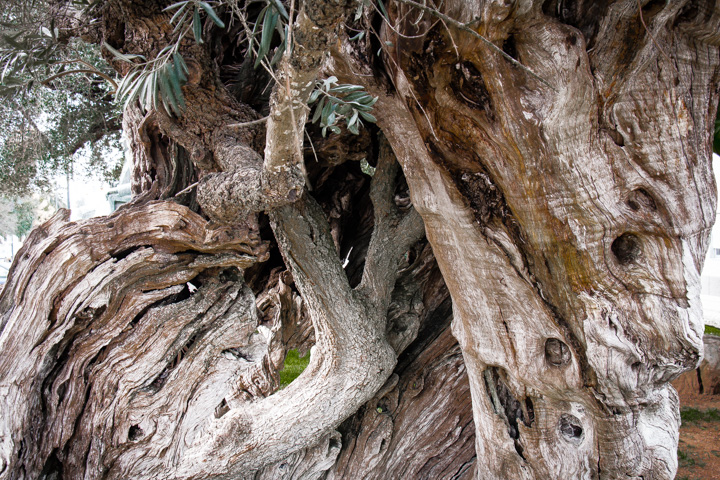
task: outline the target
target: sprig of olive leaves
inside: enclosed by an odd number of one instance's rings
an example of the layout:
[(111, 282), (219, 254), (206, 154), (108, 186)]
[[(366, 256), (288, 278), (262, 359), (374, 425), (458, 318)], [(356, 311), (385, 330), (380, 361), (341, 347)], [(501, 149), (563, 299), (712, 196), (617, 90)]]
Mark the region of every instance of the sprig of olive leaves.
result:
[(175, 11), (170, 21), (174, 26), (173, 33), (178, 35), (175, 42), (164, 47), (153, 60), (149, 61), (142, 55), (123, 54), (104, 42), (105, 47), (119, 60), (133, 65), (133, 69), (122, 79), (115, 97), (120, 101), (124, 101), (124, 108), (137, 99), (144, 110), (157, 109), (161, 103), (166, 111), (180, 117), (186, 107), (182, 87), (187, 83), (188, 67), (178, 49), (183, 38), (191, 32), (196, 43), (203, 44), (202, 34), (203, 22), (201, 12), (205, 13), (219, 28), (224, 28), (225, 24), (208, 2), (196, 0), (184, 0), (165, 7), (165, 11)]
[[(154, 60), (150, 61), (140, 55), (124, 54), (105, 44), (106, 48), (119, 60), (132, 64), (133, 68), (121, 81), (116, 95), (119, 100), (124, 100), (124, 108), (137, 99), (144, 110), (156, 109), (162, 104), (166, 111), (180, 117), (185, 109), (185, 104), (182, 88), (187, 82), (188, 68), (178, 49), (182, 38), (191, 31), (196, 43), (202, 43), (202, 11), (220, 28), (226, 27), (209, 2), (195, 0), (183, 0), (167, 7), (165, 11), (175, 11), (169, 23), (175, 25), (173, 32), (177, 34), (177, 40), (160, 51)], [(320, 122), (323, 136), (328, 132), (341, 133), (338, 123), (344, 120), (348, 131), (357, 135), (364, 122), (375, 123), (376, 119), (370, 112), (377, 99), (366, 92), (362, 86), (338, 83), (338, 79), (333, 76), (317, 82), (309, 100), (309, 105), (316, 104), (312, 123)], [(265, 0), (266, 4), (258, 16), (249, 39), (251, 43), (249, 51), (253, 53), (256, 44), (255, 69), (265, 60), (267, 66), (272, 67), (282, 56), (285, 50), (289, 15), (280, 0)], [(275, 32), (279, 33), (282, 42), (268, 62), (267, 58)]]
[(311, 120), (313, 124), (319, 121), (322, 128), (322, 135), (325, 136), (328, 129), (336, 134), (342, 132), (338, 124), (343, 119), (349, 132), (359, 135), (359, 128), (363, 126), (363, 119), (370, 123), (376, 123), (376, 118), (370, 113), (373, 106), (377, 101), (379, 97), (374, 97), (367, 93), (362, 86), (349, 84), (340, 84), (334, 75), (324, 80), (316, 82), (316, 86), (309, 99), (308, 104), (312, 105), (316, 103), (315, 112)]

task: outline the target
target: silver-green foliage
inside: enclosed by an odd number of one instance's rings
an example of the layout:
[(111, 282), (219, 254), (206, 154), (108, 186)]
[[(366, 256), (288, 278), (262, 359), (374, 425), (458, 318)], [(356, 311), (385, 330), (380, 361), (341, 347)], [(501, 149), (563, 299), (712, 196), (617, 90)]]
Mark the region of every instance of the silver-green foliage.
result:
[(317, 82), (315, 90), (310, 94), (309, 105), (318, 104), (314, 106), (315, 112), (312, 118), (312, 123), (320, 122), (322, 129), (322, 135), (325, 136), (328, 129), (334, 133), (340, 133), (341, 129), (337, 124), (344, 119), (348, 131), (354, 134), (359, 134), (359, 128), (363, 126), (362, 120), (372, 123), (376, 123), (376, 118), (370, 113), (377, 99), (366, 92), (362, 86), (349, 84), (339, 84), (335, 75)]
[[(27, 195), (30, 190), (49, 188), (51, 178), (55, 171), (71, 172), (74, 153), (90, 142), (92, 148), (103, 148), (94, 144), (108, 139), (104, 132), (112, 132), (110, 143), (117, 144), (119, 140), (120, 112), (108, 99), (112, 90), (114, 73), (111, 68), (101, 57), (98, 48), (76, 39), (62, 39), (44, 2), (9, 2), (0, 12), (0, 148), (0, 192), (13, 196)], [(113, 164), (98, 165), (102, 173), (111, 176), (119, 171)]]
[[(181, 117), (185, 107), (182, 87), (187, 81), (188, 68), (178, 50), (182, 39), (191, 32), (196, 43), (203, 44), (203, 27), (201, 13), (208, 16), (217, 27), (224, 29), (225, 25), (209, 2), (195, 0), (184, 0), (168, 6), (165, 10), (174, 12), (170, 22), (174, 27), (175, 41), (163, 48), (152, 61), (140, 55), (124, 54), (105, 44), (106, 48), (119, 60), (129, 63), (134, 66), (121, 82), (117, 91), (117, 97), (125, 106), (137, 100), (145, 110), (157, 109), (161, 104), (167, 112)], [(317, 103), (312, 123), (320, 122), (323, 136), (329, 131), (340, 134), (339, 122), (344, 120), (348, 131), (358, 134), (364, 120), (373, 124), (377, 119), (370, 113), (377, 98), (370, 95), (359, 85), (339, 84), (335, 76), (318, 82), (309, 100), (310, 105)], [(284, 55), (287, 46), (289, 14), (280, 0), (262, 0), (265, 4), (253, 21), (247, 19), (247, 9), (237, 10), (233, 9), (250, 30), (246, 34), (249, 55), (255, 55), (254, 68), (262, 65), (270, 71)], [(276, 32), (281, 40), (275, 49), (272, 58), (268, 58)], [(214, 2), (215, 7), (222, 6), (223, 2)]]
[(166, 7), (164, 11), (175, 11), (170, 21), (174, 28), (175, 41), (162, 49), (152, 61), (141, 55), (123, 54), (106, 43), (103, 45), (119, 60), (134, 66), (123, 79), (117, 89), (116, 96), (120, 101), (124, 101), (124, 107), (137, 100), (146, 111), (158, 109), (161, 104), (167, 112), (180, 117), (185, 109), (185, 103), (182, 87), (187, 81), (188, 67), (178, 50), (182, 40), (191, 32), (196, 43), (202, 44), (203, 22), (201, 12), (208, 16), (214, 24), (221, 28), (226, 27), (209, 2), (194, 0), (184, 0)]
[(107, 44), (104, 45), (120, 60), (125, 61), (134, 65), (133, 69), (122, 79), (115, 94), (119, 101), (124, 101), (123, 109), (127, 108), (129, 104), (137, 100), (146, 111), (158, 108), (161, 103), (167, 112), (180, 116), (185, 108), (184, 96), (182, 92), (182, 87), (187, 81), (188, 68), (182, 56), (170, 46), (166, 46), (154, 61), (135, 64), (133, 60), (137, 58), (144, 60), (143, 56), (122, 54)]
[[(202, 33), (203, 29), (201, 13), (206, 14), (216, 26), (224, 29), (225, 25), (209, 2), (194, 0), (184, 0), (171, 5), (164, 10), (174, 12), (170, 22), (174, 27), (175, 41), (162, 49), (154, 59), (149, 61), (144, 56), (124, 54), (105, 44), (106, 48), (118, 59), (133, 65), (132, 69), (121, 82), (116, 95), (126, 105), (137, 100), (145, 110), (156, 109), (162, 104), (167, 112), (180, 116), (185, 108), (182, 86), (187, 82), (188, 68), (178, 50), (181, 40), (191, 32), (197, 44), (203, 43)], [(337, 78), (333, 76), (317, 83), (309, 101), (310, 105), (316, 104), (312, 123), (320, 122), (323, 136), (329, 131), (340, 134), (339, 122), (344, 120), (347, 130), (357, 135), (365, 120), (373, 124), (377, 119), (370, 113), (377, 98), (370, 95), (360, 85), (338, 84)], [(237, 14), (246, 25), (253, 28), (246, 33), (249, 55), (255, 55), (254, 68), (261, 66), (271, 70), (282, 57), (287, 47), (289, 14), (280, 0), (263, 0), (265, 5), (251, 22), (247, 17), (247, 9), (237, 10)], [(268, 58), (276, 32), (281, 40), (275, 49), (272, 58)], [(215, 2), (216, 7), (223, 4)]]

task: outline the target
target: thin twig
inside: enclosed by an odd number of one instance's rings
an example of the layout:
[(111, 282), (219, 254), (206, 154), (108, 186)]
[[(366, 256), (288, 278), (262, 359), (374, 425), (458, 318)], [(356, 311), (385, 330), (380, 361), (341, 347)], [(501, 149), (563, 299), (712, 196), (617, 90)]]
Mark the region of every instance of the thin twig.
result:
[(500, 54), (514, 65), (526, 72), (553, 90), (557, 91), (550, 83), (535, 73), (530, 69), (508, 54), (489, 40), (464, 24), (434, 9), (411, 0), (398, 0), (399, 2), (413, 6), (429, 13), (454, 26), (459, 29), (467, 32), (479, 39), (493, 50)]
[(287, 58), (290, 58), (290, 52), (293, 46), (292, 44), (293, 40), (293, 19), (295, 12), (295, 0), (291, 0), (290, 9), (288, 15), (288, 32), (286, 42), (286, 48), (285, 55), (287, 55)]
[(672, 60), (665, 52), (660, 46), (657, 42), (654, 36), (648, 27), (644, 19), (642, 11), (642, 7), (640, 1), (641, 0), (637, 0), (639, 18), (640, 18), (641, 22), (652, 42), (656, 47), (661, 54), (667, 59), (670, 64), (674, 66), (674, 62)]
[(460, 56), (458, 47), (455, 41), (454, 40), (452, 33), (449, 28), (446, 22), (442, 19), (440, 19), (440, 20), (447, 31), (449, 37), (456, 53), (458, 60), (460, 60)]
[(199, 182), (195, 182), (184, 189), (176, 193), (173, 197), (176, 197), (191, 190), (199, 184)]
[(304, 132), (309, 141), (311, 147), (316, 163), (319, 163), (319, 160), (311, 138), (307, 132), (307, 130), (304, 131)]
[[(412, 87), (408, 88), (408, 89), (414, 100), (417, 106), (423, 114), (427, 122), (431, 132), (434, 138), (438, 141), (438, 137), (436, 133), (432, 123), (428, 115), (415, 94)], [(394, 65), (398, 72), (402, 72), (398, 64), (393, 57), (394, 56), (388, 54), (387, 57)], [(375, 36), (379, 39), (381, 38), (379, 34), (371, 24), (370, 29)], [(380, 48), (384, 50), (385, 48), (382, 43)]]
[(116, 83), (112, 78), (105, 74), (97, 70), (93, 69), (76, 69), (74, 70), (69, 70), (58, 73), (47, 78), (41, 81), (42, 85), (47, 85), (52, 81), (58, 78), (62, 77), (66, 75), (78, 73), (86, 73), (98, 75), (108, 81), (116, 91), (118, 87)]
[(411, 35), (404, 34), (398, 30), (390, 23), (390, 19), (385, 17), (381, 10), (374, 4), (372, 4), (376, 12), (384, 19), (387, 26), (397, 35), (402, 38), (409, 39), (413, 39), (425, 37), (435, 26), (438, 22), (433, 23), (427, 30), (427, 31), (421, 34)]
[(269, 115), (259, 119), (251, 121), (239, 123), (232, 124), (228, 124), (227, 127), (245, 127), (259, 124), (263, 123), (269, 119)]
[[(246, 37), (248, 38), (248, 46), (250, 50), (257, 58), (259, 52), (254, 48), (254, 43), (257, 43), (248, 25), (247, 20), (243, 14), (238, 10), (237, 14), (242, 22)], [(261, 65), (277, 84), (280, 84), (279, 79), (275, 75), (273, 70), (265, 59), (261, 59)]]

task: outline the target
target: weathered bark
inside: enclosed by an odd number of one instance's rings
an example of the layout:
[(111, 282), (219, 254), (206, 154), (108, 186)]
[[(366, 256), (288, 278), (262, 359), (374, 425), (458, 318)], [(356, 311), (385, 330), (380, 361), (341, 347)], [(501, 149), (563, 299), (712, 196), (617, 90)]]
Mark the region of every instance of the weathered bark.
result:
[(400, 357), (393, 375), (385, 386), (355, 415), (341, 426), (342, 446), (338, 460), (326, 477), (333, 479), (375, 479), (398, 478), (429, 479), (468, 479), (473, 477), (475, 460), (474, 429), (467, 374), (459, 347), (449, 328), (452, 315), (450, 297), (428, 246), (401, 275), (388, 319), (391, 329), (398, 329), (410, 323), (416, 324), (415, 331), (417, 336)]
[[(135, 157), (134, 202), (110, 217), (74, 224), (59, 216), (33, 233), (17, 259), (0, 300), (0, 345), (6, 353), (0, 360), (0, 478), (392, 478), (672, 478), (676, 468), (677, 396), (667, 382), (696, 364), (703, 351), (698, 277), (716, 207), (709, 144), (720, 82), (720, 15), (711, 1), (652, 2), (446, 1), (438, 13), (410, 0), (386, 2), (388, 21), (372, 10), (353, 20), (353, 1), (301, 1), (293, 27), (294, 53), (284, 58), (269, 102), (267, 128), (256, 122), (262, 115), (235, 98), (222, 82), (222, 67), (237, 61), (223, 46), (224, 36), (208, 46), (182, 44), (192, 70), (184, 90), (188, 107), (183, 117), (129, 108), (124, 119)], [(377, 125), (361, 135), (323, 139), (308, 129), (314, 146), (302, 149), (310, 87), (324, 69), (377, 95)], [(116, 0), (102, 5), (96, 36), (125, 51), (153, 56), (167, 39), (167, 14), (154, 4)], [(312, 352), (310, 365), (290, 386), (278, 392), (277, 374), (290, 347)], [(379, 37), (348, 41), (352, 28), (376, 30)], [(364, 158), (376, 168), (372, 179), (361, 173), (356, 161)], [(416, 245), (425, 232), (432, 251)], [(122, 28), (112, 22), (122, 13)]]
[[(715, 38), (698, 38), (691, 24), (696, 21), (719, 22), (711, 4), (687, 7), (681, 1), (643, 12), (644, 30), (635, 2), (614, 2), (597, 19), (598, 36), (586, 39), (578, 29), (553, 17), (553, 9), (538, 3), (506, 4), (487, 2), (481, 11), (465, 1), (444, 4), (451, 17), (469, 19), (480, 13), (479, 31), (518, 57), (542, 82), (511, 64), (484, 43), (452, 28), (422, 44), (385, 30), (395, 49), (389, 60), (402, 101), (384, 95), (379, 105), (380, 123), (404, 167), (414, 204), (424, 218), (428, 235), (453, 299), (453, 331), (460, 343), (468, 369), (475, 416), (478, 478), (673, 478), (675, 470), (678, 417), (677, 396), (667, 382), (686, 369), (694, 367), (702, 353), (702, 321), (698, 280), (715, 209), (709, 139), (717, 101), (718, 47)], [(410, 35), (414, 26), (400, 23), (395, 27)], [(392, 18), (407, 18), (402, 4)], [(634, 43), (632, 52), (618, 47)]]

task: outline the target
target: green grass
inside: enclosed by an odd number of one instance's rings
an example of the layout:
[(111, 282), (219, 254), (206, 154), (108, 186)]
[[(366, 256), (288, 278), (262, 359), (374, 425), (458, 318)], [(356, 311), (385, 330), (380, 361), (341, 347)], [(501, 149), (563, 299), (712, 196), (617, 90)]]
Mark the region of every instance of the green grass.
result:
[(692, 457), (690, 453), (678, 449), (678, 463), (679, 467), (692, 467), (696, 466), (701, 467), (705, 467), (705, 463)]
[(720, 329), (710, 325), (706, 325), (705, 328), (705, 334), (707, 335), (711, 335), (720, 336)]
[(717, 408), (712, 408), (705, 410), (701, 410), (694, 408), (687, 407), (681, 409), (681, 418), (683, 423), (694, 422), (713, 422), (720, 421), (720, 412)]
[(310, 359), (310, 352), (308, 351), (304, 357), (300, 357), (298, 350), (293, 349), (288, 351), (285, 360), (282, 370), (279, 372), (280, 376), (280, 389), (284, 388), (294, 380), (302, 373), (309, 363)]
[(678, 450), (677, 454), (678, 456), (678, 460), (681, 465), (693, 465), (695, 462), (691, 458), (688, 453), (679, 449)]

